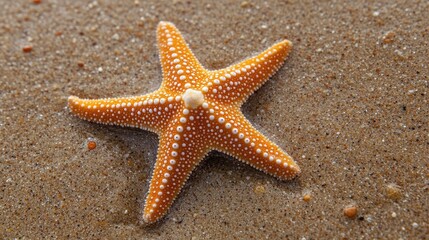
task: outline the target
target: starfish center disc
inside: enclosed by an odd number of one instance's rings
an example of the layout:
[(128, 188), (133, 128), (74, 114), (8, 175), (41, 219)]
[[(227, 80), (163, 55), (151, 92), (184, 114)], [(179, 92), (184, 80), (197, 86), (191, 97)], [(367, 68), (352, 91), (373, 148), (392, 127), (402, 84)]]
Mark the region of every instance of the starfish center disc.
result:
[(200, 106), (204, 103), (204, 96), (202, 92), (197, 90), (191, 89), (187, 89), (183, 95), (183, 97), (182, 95), (186, 107), (189, 108), (194, 109)]

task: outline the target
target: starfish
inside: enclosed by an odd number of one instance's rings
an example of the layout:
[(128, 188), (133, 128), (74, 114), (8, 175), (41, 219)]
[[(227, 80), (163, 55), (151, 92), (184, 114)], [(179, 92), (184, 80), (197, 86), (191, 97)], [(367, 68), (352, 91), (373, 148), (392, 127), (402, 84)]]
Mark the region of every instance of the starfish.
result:
[(171, 22), (160, 22), (157, 31), (158, 45), (163, 74), (163, 80), (159, 89), (146, 95), (120, 98), (90, 99), (83, 99), (73, 96), (68, 97), (68, 105), (72, 113), (85, 120), (104, 124), (134, 127), (155, 132), (159, 137), (159, 144), (157, 156), (144, 209), (143, 220), (148, 224), (156, 222), (165, 215), (193, 170), (210, 151), (215, 150), (222, 152), (282, 180), (291, 180), (300, 173), (300, 168), (288, 154), (264, 136), (246, 118), (239, 109), (245, 100), (275, 73), (283, 63), (293, 45), (287, 40), (277, 43), (258, 55), (221, 70), (207, 70), (199, 62), (190, 49), (179, 31)]

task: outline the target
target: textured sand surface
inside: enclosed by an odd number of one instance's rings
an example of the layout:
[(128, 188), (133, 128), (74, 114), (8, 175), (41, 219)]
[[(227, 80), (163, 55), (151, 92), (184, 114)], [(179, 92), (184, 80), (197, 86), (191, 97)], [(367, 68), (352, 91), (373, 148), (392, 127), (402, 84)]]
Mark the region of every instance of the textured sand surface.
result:
[[(429, 1), (294, 1), (187, 1), (183, 0), (133, 1), (74, 1), (42, 0), (39, 5), (27, 0), (10, 1), (2, 0), (0, 11), (0, 136), (2, 141), (0, 159), (0, 239), (24, 238), (28, 239), (53, 238), (208, 239), (428, 239), (429, 179), (429, 32)], [(172, 21), (178, 27), (203, 65), (210, 69), (222, 68), (259, 52), (285, 37), (294, 43), (294, 49), (284, 65), (274, 77), (249, 99), (242, 109), (245, 115), (263, 132), (296, 159), (303, 171), (299, 180), (282, 182), (222, 154), (213, 153), (196, 169), (168, 214), (160, 223), (150, 227), (139, 226), (142, 208), (156, 154), (157, 138), (155, 134), (135, 129), (103, 126), (86, 122), (72, 116), (66, 107), (67, 96), (72, 95), (88, 98), (112, 97), (142, 94), (157, 89), (162, 79), (156, 44), (155, 29), (160, 20)], [(344, 216), (343, 209), (350, 205), (358, 207), (357, 216), (353, 219)], [(89, 152), (86, 144), (89, 137), (97, 142), (97, 148)], [(27, 46), (33, 47), (29, 53), (22, 50)], [(304, 194), (311, 196), (309, 201), (303, 201)]]

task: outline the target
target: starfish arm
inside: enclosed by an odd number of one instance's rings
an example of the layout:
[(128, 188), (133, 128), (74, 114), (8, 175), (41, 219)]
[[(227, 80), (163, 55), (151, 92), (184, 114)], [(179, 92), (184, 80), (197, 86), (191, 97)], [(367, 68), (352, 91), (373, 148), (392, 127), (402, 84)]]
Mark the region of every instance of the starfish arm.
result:
[(163, 72), (164, 81), (162, 83), (162, 87), (164, 87), (178, 91), (185, 90), (185, 85), (191, 86), (192, 85), (196, 85), (201, 79), (205, 78), (206, 72), (207, 72), (202, 66), (194, 55), (177, 28), (172, 23), (166, 22), (161, 22), (158, 26), (157, 34), (158, 40), (158, 44), (160, 55), (160, 59)]
[(281, 66), (288, 55), (292, 47), (292, 43), (288, 40), (284, 40), (272, 46), (263, 52), (256, 56), (248, 59), (224, 69), (209, 72), (208, 83), (204, 90), (208, 93), (207, 96), (212, 99), (216, 99), (224, 103), (237, 103), (239, 107), (247, 98), (270, 78)]
[(180, 96), (170, 97), (163, 91), (157, 91), (146, 95), (134, 97), (95, 99), (81, 99), (72, 95), (68, 99), (68, 106), (72, 113), (80, 118), (93, 122), (112, 125), (117, 125), (129, 127), (135, 127), (155, 132), (159, 132), (167, 123), (166, 119), (170, 119), (180, 104)]
[(192, 124), (189, 118), (185, 124), (179, 120), (173, 121), (171, 125), (160, 135), (160, 139), (157, 158), (150, 185), (148, 195), (146, 199), (143, 217), (144, 222), (149, 223), (153, 223), (157, 221), (165, 215), (182, 188), (192, 171), (205, 156), (209, 151), (204, 139), (203, 135), (194, 131), (200, 127)]
[(296, 177), (300, 172), (300, 168), (288, 154), (254, 128), (241, 112), (233, 109), (224, 109), (213, 113), (214, 118), (213, 122), (217, 127), (219, 133), (214, 140), (215, 145), (213, 147), (220, 151), (236, 158), (254, 167), (278, 178), (282, 180), (290, 180)]

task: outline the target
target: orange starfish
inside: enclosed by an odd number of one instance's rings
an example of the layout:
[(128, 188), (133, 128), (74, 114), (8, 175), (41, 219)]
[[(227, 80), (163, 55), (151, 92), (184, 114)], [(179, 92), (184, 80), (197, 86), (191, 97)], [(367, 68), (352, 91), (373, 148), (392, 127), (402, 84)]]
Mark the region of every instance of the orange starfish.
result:
[(256, 168), (283, 180), (292, 179), (300, 173), (300, 169), (290, 156), (254, 128), (241, 112), (240, 108), (244, 101), (277, 71), (284, 61), (293, 45), (287, 40), (278, 43), (256, 56), (224, 69), (212, 71), (205, 69), (196, 58), (174, 25), (167, 22), (160, 22), (157, 33), (164, 80), (159, 89), (149, 94), (135, 97), (101, 99), (91, 100), (70, 96), (68, 100), (70, 111), (81, 118), (93, 122), (139, 128), (152, 131), (158, 134), (160, 139), (157, 158), (144, 210), (143, 219), (146, 223), (154, 223), (165, 215), (192, 171), (211, 150), (217, 150), (232, 156)]

